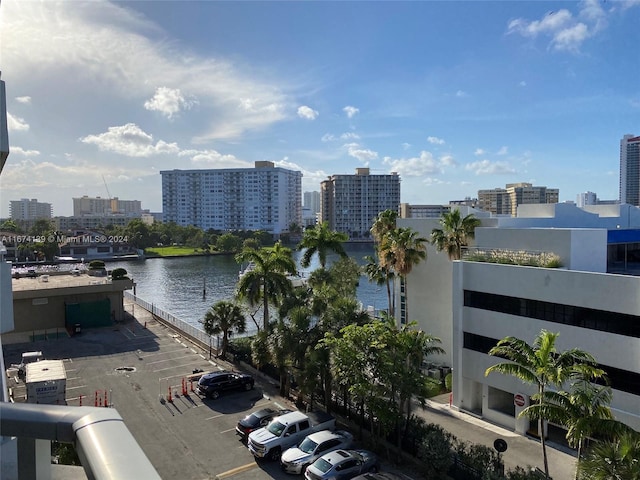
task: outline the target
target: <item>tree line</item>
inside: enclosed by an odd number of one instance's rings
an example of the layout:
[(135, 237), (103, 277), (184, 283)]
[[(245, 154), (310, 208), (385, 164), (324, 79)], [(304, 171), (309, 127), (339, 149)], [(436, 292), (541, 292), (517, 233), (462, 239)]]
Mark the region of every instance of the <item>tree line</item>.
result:
[[(397, 277), (407, 293), (407, 278), (415, 265), (427, 259), (426, 246), (429, 242), (453, 260), (458, 259), (480, 222), (472, 215), (463, 217), (457, 209), (441, 216), (439, 227), (426, 239), (410, 228), (397, 228), (397, 212), (385, 211), (378, 215), (371, 228), (376, 253), (362, 269), (343, 250), (346, 235), (330, 230), (325, 223), (306, 230), (296, 248), (303, 251), (302, 266), (307, 268), (315, 255), (320, 266), (310, 274), (303, 287), (294, 288), (290, 279), (297, 273), (291, 250), (280, 243), (271, 247), (245, 248), (235, 256), (238, 262), (252, 262), (253, 267), (238, 281), (236, 298), (214, 304), (202, 320), (205, 331), (211, 335), (222, 335), (221, 355), (226, 354), (232, 334), (246, 331), (247, 316), (255, 323), (259, 333), (248, 341), (247, 354), (256, 368), (272, 367), (279, 382), (281, 395), (288, 396), (292, 386), (311, 409), (317, 401), (327, 410), (338, 409), (368, 431), (374, 443), (392, 442), (398, 456), (413, 443), (418, 458), (428, 452), (431, 479), (445, 474), (453, 456), (484, 457), (484, 478), (506, 478), (523, 480), (537, 476), (520, 468), (505, 475), (489, 465), (497, 462), (496, 456), (456, 443), (432, 427), (415, 429), (420, 420), (410, 411), (415, 403), (424, 405), (427, 398), (440, 391), (441, 385), (423, 373), (423, 361), (430, 355), (443, 353), (439, 339), (419, 330), (411, 319), (409, 305), (405, 303), (400, 326), (396, 321), (393, 288)], [(577, 449), (578, 461), (575, 479), (640, 478), (640, 438), (638, 432), (615, 420), (609, 406), (612, 398), (610, 387), (606, 386), (606, 373), (598, 369), (592, 356), (578, 349), (558, 353), (555, 347), (556, 334), (543, 330), (530, 346), (523, 340), (510, 337), (501, 340), (489, 353), (507, 360), (488, 369), (486, 374), (499, 373), (511, 375), (537, 387), (537, 393), (531, 397), (532, 404), (519, 414), (540, 423), (540, 432), (548, 421), (566, 426), (568, 443)], [(389, 308), (377, 319), (362, 311), (356, 299), (356, 289), (361, 273), (387, 289)], [(545, 437), (540, 435), (544, 472), (549, 479)], [(336, 253), (340, 259), (327, 266), (328, 253)], [(435, 448), (433, 442), (437, 436), (449, 446)], [(443, 455), (441, 464), (434, 460), (436, 450)], [(423, 438), (415, 439), (416, 430), (425, 431)], [(234, 341), (234, 350), (243, 343)], [(444, 470), (435, 472), (436, 464)]]

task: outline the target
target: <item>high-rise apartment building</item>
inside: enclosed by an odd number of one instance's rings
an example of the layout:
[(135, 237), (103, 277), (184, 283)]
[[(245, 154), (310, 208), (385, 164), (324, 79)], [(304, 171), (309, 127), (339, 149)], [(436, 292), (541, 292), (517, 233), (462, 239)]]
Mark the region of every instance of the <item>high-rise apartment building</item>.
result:
[(93, 216), (123, 215), (127, 217), (141, 217), (142, 209), (140, 200), (121, 200), (117, 197), (111, 198), (91, 197), (85, 196), (78, 198), (73, 198), (73, 217)]
[(321, 183), (321, 201), (319, 221), (328, 223), (330, 229), (348, 234), (351, 239), (370, 239), (370, 229), (378, 214), (388, 209), (398, 212), (400, 201), (400, 178), (396, 172), (384, 175), (370, 175), (370, 168), (356, 168), (356, 175), (333, 175)]
[(620, 203), (625, 203), (640, 207), (640, 136), (636, 136), (628, 134), (623, 136), (620, 142)]
[(303, 207), (308, 209), (312, 214), (316, 214), (320, 212), (320, 192), (316, 191), (308, 191), (303, 193)]
[(38, 202), (37, 199), (30, 199), (22, 198), (24, 199), (10, 201), (10, 216), (12, 220), (25, 221), (41, 219), (48, 219), (52, 218), (52, 204), (50, 203)]
[(222, 231), (245, 230), (262, 230), (277, 235), (286, 230), (293, 223), (302, 224), (302, 172), (275, 167), (273, 162), (257, 161), (254, 168), (161, 171), (162, 179), (162, 192), (163, 218), (165, 222), (174, 222), (182, 226), (193, 225), (206, 230), (211, 229)]
[(597, 205), (598, 201), (597, 194), (593, 192), (588, 191), (578, 194), (576, 198), (576, 203), (577, 207), (582, 208), (588, 205)]
[(512, 184), (507, 184), (505, 189), (498, 188), (487, 190), (479, 190), (477, 208), (490, 212), (496, 215), (507, 215), (516, 216), (518, 205), (527, 204), (535, 204), (558, 203), (559, 199), (559, 190), (545, 187), (546, 186), (534, 186), (529, 183), (514, 183)]

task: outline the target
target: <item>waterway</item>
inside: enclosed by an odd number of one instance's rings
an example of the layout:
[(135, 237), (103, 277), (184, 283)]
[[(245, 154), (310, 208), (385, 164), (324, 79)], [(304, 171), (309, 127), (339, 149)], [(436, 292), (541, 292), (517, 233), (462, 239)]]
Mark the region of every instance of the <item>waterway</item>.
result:
[[(142, 261), (109, 262), (107, 266), (110, 270), (121, 267), (126, 269), (129, 277), (133, 279), (136, 285), (136, 295), (148, 302), (192, 325), (198, 326), (209, 308), (219, 300), (229, 300), (233, 299), (241, 267), (231, 255), (214, 255), (210, 256), (171, 258), (152, 258)], [(357, 297), (365, 309), (370, 306), (377, 310), (386, 309), (388, 304), (386, 290), (368, 281), (367, 277), (362, 275), (357, 290)], [(373, 255), (373, 246), (369, 244), (346, 244), (345, 248), (348, 255), (362, 265), (366, 263), (363, 258), (367, 255)], [(301, 273), (307, 273), (319, 267), (316, 257), (308, 269), (299, 267)], [(294, 258), (298, 264), (303, 253), (294, 251)], [(338, 257), (334, 255), (328, 255), (329, 265)], [(203, 299), (203, 288), (207, 293)]]

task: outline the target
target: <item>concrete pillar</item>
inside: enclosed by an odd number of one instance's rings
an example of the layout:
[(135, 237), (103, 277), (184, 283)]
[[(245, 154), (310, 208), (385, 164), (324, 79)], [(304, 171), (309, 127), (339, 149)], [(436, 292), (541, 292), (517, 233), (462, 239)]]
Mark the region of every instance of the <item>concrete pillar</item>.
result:
[(52, 476), (51, 461), (51, 440), (36, 439), (24, 437), (18, 437), (18, 478), (21, 480), (51, 480)]

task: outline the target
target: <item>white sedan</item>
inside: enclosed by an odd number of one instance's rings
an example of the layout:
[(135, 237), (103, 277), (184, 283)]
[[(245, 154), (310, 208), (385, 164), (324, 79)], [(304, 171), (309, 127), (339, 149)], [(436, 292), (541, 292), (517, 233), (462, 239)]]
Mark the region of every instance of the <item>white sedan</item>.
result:
[(290, 448), (283, 453), (281, 457), (281, 465), (284, 471), (288, 473), (299, 474), (303, 473), (306, 467), (325, 454), (335, 450), (349, 448), (353, 441), (353, 435), (345, 430), (335, 431), (324, 430), (308, 435), (298, 446)]

